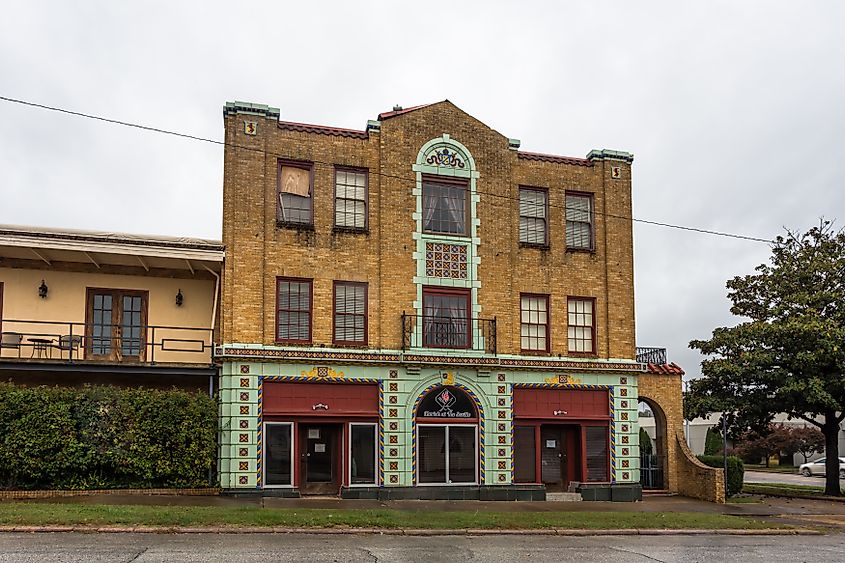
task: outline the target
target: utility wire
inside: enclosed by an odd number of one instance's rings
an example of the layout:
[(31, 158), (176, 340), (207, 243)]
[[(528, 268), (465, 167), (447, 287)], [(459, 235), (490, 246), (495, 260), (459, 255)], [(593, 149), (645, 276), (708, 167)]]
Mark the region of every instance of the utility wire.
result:
[[(3, 101), (103, 122), (202, 142), (256, 152), (278, 158), (285, 158), (286, 156), (259, 148), (193, 135), (186, 133), (139, 124), (71, 110), (4, 96), (0, 95), (0, 101)], [(628, 220), (644, 224), (742, 240), (772, 244), (773, 240), (739, 234), (681, 225), (607, 213), (592, 209), (593, 214), (610, 218)], [(416, 186), (416, 179), (380, 172), (369, 172), (373, 174), (393, 178)], [(476, 190), (476, 194), (505, 199), (518, 202), (518, 198), (480, 190)], [(336, 163), (313, 160), (313, 164), (318, 164), (333, 168)], [(576, 209), (548, 202), (548, 207), (560, 208), (565, 210)]]

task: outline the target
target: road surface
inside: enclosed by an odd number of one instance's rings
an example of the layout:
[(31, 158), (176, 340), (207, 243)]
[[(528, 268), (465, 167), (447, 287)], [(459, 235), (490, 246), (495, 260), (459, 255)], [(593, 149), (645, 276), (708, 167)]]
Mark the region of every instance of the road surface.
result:
[(128, 563), (225, 561), (229, 563), (244, 563), (274, 561), (341, 562), (418, 562), (422, 563), (480, 561), (487, 563), (518, 561), (543, 562), (602, 562), (617, 563), (640, 562), (715, 562), (740, 560), (744, 563), (770, 563), (774, 561), (841, 561), (845, 552), (845, 535), (835, 534), (824, 536), (642, 536), (572, 538), (548, 536), (418, 537), (372, 535), (232, 534), (152, 534), (40, 533), (32, 534), (0, 533), (0, 562), (32, 563), (71, 562), (124, 562)]
[(801, 475), (795, 474), (768, 472), (750, 471), (745, 471), (744, 476), (744, 482), (749, 483), (769, 483), (792, 484), (806, 485), (824, 487), (825, 483), (824, 476), (817, 476), (805, 477)]

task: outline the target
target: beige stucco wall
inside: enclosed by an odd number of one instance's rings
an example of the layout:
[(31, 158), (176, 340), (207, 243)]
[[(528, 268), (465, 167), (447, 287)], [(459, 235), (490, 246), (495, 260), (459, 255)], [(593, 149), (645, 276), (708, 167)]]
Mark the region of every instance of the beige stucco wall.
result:
[[(11, 331), (31, 335), (37, 333), (58, 337), (69, 333), (69, 322), (84, 323), (86, 319), (86, 289), (93, 288), (139, 290), (148, 292), (147, 325), (211, 329), (215, 285), (213, 280), (160, 277), (153, 275), (128, 275), (17, 268), (0, 268), (0, 281), (3, 285), (2, 308), (3, 332)], [(166, 329), (156, 329), (154, 339), (150, 330), (147, 335), (149, 342), (161, 343), (162, 339), (183, 339), (200, 340), (209, 345), (211, 341), (211, 332)], [(155, 362), (208, 363), (209, 352), (169, 352), (155, 349)], [(43, 278), (49, 289), (47, 298), (41, 299), (37, 292)], [(175, 296), (180, 288), (184, 297), (183, 306), (175, 306)], [(29, 320), (50, 321), (51, 324), (32, 324), (13, 322), (15, 320)], [(2, 357), (16, 356), (19, 351), (12, 349), (2, 349)], [(199, 349), (200, 343), (178, 344), (184, 348)], [(27, 358), (30, 354), (30, 350), (26, 347), (20, 352)], [(74, 326), (74, 334), (80, 334), (83, 329)]]

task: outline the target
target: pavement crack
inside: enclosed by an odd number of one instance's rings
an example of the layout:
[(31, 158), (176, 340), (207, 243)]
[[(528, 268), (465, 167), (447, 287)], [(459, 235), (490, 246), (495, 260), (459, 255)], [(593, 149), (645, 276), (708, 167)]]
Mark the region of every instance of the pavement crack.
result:
[(640, 552), (628, 549), (621, 548), (612, 546), (607, 546), (611, 548), (610, 549), (627, 553), (641, 556), (647, 558), (648, 560), (655, 561), (659, 563), (667, 563), (664, 561)]
[(364, 551), (367, 555), (371, 557), (374, 563), (378, 563), (379, 560), (377, 556), (369, 549), (365, 547), (361, 547), (362, 551)]
[(149, 550), (149, 547), (144, 547), (142, 550), (137, 553), (130, 559), (125, 563), (131, 563), (135, 561), (141, 556)]

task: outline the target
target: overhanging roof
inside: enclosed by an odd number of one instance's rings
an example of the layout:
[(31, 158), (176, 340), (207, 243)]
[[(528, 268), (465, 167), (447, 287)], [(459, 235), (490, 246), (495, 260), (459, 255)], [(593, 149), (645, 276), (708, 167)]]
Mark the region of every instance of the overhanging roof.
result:
[(221, 270), (224, 254), (222, 241), (191, 238), (63, 229), (8, 225), (0, 225), (0, 258), (39, 260), (50, 265), (54, 262), (78, 262), (87, 264), (143, 267), (148, 270), (152, 268), (179, 269), (195, 271), (209, 269), (217, 273)]

